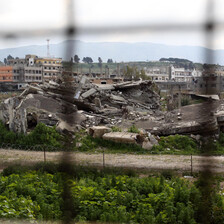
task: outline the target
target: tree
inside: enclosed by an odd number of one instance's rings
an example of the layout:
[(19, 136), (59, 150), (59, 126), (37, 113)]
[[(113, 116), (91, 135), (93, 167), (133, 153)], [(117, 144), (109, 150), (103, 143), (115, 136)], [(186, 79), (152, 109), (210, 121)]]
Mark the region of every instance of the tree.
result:
[(124, 71), (124, 76), (128, 78), (129, 79), (133, 79), (131, 78), (137, 79), (137, 80), (141, 78), (141, 79), (145, 80), (149, 80), (150, 78), (145, 74), (145, 70), (143, 69), (140, 70), (140, 71), (135, 67), (133, 67), (127, 66), (125, 70)]
[(108, 59), (107, 62), (108, 63), (113, 63), (113, 60), (112, 59)]
[(75, 64), (76, 62), (77, 70), (77, 74), (78, 72), (79, 66), (78, 66), (80, 59), (77, 54), (76, 56), (75, 54), (74, 59)]
[(107, 65), (105, 65), (105, 74), (107, 74), (109, 78), (109, 67), (108, 65)]
[(98, 65), (100, 68), (100, 73), (102, 77), (102, 61), (101, 57), (98, 57)]
[(88, 63), (89, 64), (93, 62), (92, 58), (90, 57), (84, 57), (82, 61), (85, 63)]
[(89, 67), (89, 75), (92, 74), (92, 68), (95, 66), (91, 64)]
[(7, 62), (7, 59), (5, 57), (4, 59), (4, 63), (6, 66)]
[(7, 58), (7, 60), (13, 59), (15, 58), (10, 55), (8, 55)]
[(101, 67), (102, 67), (102, 62), (103, 62), (101, 58), (102, 57), (98, 57), (98, 66)]
[(73, 63), (73, 57), (71, 57), (71, 61), (69, 62)]
[(76, 56), (75, 54), (74, 58), (74, 62), (78, 64), (80, 60), (80, 59), (77, 54)]

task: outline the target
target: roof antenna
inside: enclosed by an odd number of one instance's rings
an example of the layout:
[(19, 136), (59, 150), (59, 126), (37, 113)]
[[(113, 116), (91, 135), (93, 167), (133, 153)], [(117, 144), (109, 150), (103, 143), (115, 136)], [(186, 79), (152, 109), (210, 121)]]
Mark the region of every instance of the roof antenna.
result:
[(50, 58), (50, 52), (49, 43), (50, 39), (47, 39), (47, 57)]

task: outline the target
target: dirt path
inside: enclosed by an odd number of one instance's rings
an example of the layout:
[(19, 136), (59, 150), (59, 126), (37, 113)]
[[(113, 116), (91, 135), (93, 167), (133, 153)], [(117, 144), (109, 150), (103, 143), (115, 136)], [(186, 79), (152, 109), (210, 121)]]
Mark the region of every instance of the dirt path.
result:
[[(105, 166), (126, 167), (134, 168), (153, 169), (157, 170), (164, 169), (170, 169), (182, 171), (190, 171), (191, 167), (191, 157), (184, 155), (141, 155), (119, 154), (105, 154)], [(0, 149), (0, 170), (7, 166), (11, 163), (20, 163), (24, 164), (37, 162), (44, 161), (44, 153), (42, 152), (29, 151), (15, 150), (8, 150)], [(210, 157), (198, 156), (193, 156), (193, 171), (199, 171), (205, 168), (211, 167), (214, 171), (219, 173), (224, 172), (224, 156), (214, 156)], [(92, 165), (103, 166), (103, 155), (99, 153), (90, 153), (72, 152), (71, 155), (71, 160), (75, 161), (80, 164), (88, 165)], [(46, 161), (60, 161), (62, 154), (61, 152), (46, 152)]]

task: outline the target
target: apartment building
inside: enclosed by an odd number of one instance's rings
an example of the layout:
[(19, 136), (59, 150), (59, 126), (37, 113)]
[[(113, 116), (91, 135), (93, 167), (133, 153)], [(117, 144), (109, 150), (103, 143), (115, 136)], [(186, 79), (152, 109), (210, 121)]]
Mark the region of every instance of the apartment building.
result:
[(21, 58), (9, 59), (7, 62), (8, 65), (12, 66), (12, 70), (13, 70), (12, 74), (13, 78), (12, 77), (13, 82), (22, 83), (41, 83), (45, 81), (49, 81), (52, 80), (56, 81), (61, 75), (62, 71), (62, 59), (60, 58), (38, 58), (38, 56), (29, 54), (24, 57), (26, 58)]
[(13, 82), (13, 74), (12, 70), (13, 70), (12, 66), (0, 66), (0, 82)]
[(42, 66), (43, 77), (43, 81), (48, 81), (52, 80), (55, 81), (61, 76), (62, 72), (62, 58), (38, 58), (35, 60), (35, 64), (41, 66)]
[(165, 81), (169, 80), (169, 67), (167, 66), (162, 66), (160, 67), (154, 67), (146, 68), (145, 71), (147, 76), (150, 77), (152, 81), (159, 82), (167, 82)]

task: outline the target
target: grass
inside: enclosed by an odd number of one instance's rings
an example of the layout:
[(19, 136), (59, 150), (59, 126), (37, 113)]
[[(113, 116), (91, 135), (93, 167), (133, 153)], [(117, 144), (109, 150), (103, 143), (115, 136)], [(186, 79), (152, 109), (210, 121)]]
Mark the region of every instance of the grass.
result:
[[(75, 147), (74, 148), (75, 151), (88, 152), (100, 152), (104, 151), (106, 153), (120, 153), (139, 154), (143, 154), (176, 155), (204, 155), (208, 152), (203, 151), (200, 146), (198, 142), (191, 138), (187, 136), (179, 135), (164, 136), (160, 137), (159, 144), (153, 146), (152, 150), (147, 150), (143, 149), (140, 145), (134, 144), (117, 143), (112, 141), (105, 140), (101, 138), (94, 138), (88, 135), (82, 134), (84, 135), (78, 137), (76, 140), (82, 144), (79, 148)], [(218, 141), (213, 142), (211, 146), (213, 150), (209, 150), (209, 155), (224, 155), (224, 134), (221, 133)], [(136, 129), (133, 126), (132, 129)]]
[(91, 151), (100, 152), (104, 151), (110, 153), (144, 153), (148, 152), (145, 150), (140, 146), (136, 144), (132, 144), (118, 143), (100, 138), (94, 138), (88, 135), (86, 136), (84, 136), (81, 140), (81, 147), (77, 148), (75, 148), (75, 150), (84, 152)]

